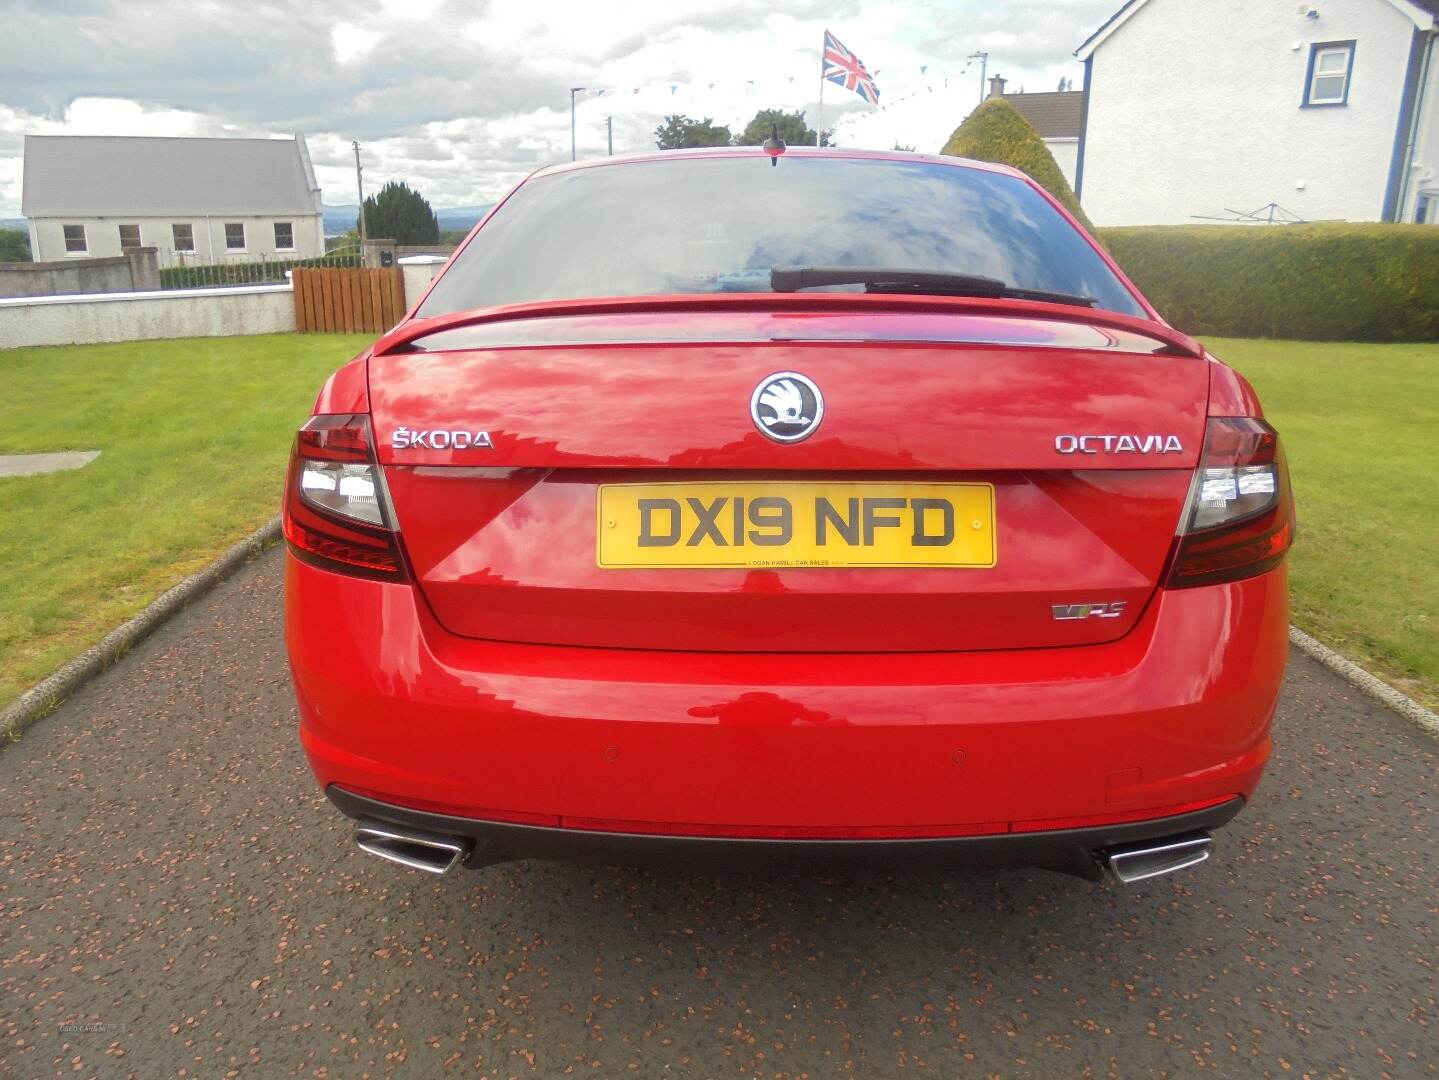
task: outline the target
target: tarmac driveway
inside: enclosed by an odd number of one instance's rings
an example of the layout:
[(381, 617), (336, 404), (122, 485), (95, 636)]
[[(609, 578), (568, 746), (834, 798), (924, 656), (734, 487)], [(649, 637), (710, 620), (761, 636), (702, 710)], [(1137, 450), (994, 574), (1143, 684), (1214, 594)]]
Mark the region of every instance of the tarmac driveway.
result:
[(281, 638), (279, 552), (270, 552), (172, 622), (0, 756), (0, 1073), (17, 1076), (436, 1076), (444, 1065), (473, 1067), (483, 1076), (1099, 1076), (1178, 1075), (1416, 1077), (1439, 1076), (1439, 743), (1296, 654), (1277, 730), (1278, 756), (1256, 803), (1217, 839), (1214, 860), (1184, 877), (1130, 891), (1033, 871), (812, 880), (739, 878), (519, 864), (434, 880), (355, 853), (347, 826), (316, 790), (299, 749)]

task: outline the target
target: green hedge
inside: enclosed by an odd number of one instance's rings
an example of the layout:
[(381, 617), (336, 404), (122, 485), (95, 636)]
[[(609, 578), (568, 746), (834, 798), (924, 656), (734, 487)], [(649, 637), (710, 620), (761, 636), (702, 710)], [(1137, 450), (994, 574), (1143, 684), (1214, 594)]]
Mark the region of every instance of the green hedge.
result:
[(1098, 238), (1167, 320), (1190, 334), (1308, 340), (1390, 342), (1439, 340), (1439, 227), (1417, 225), (1337, 224), (1125, 227), (1097, 229)]
[(307, 259), (274, 259), (259, 261), (193, 265), (168, 267), (160, 269), (161, 288), (166, 289), (180, 289), (216, 286), (283, 283), (287, 271), (301, 267), (360, 266), (359, 253), (333, 254)]
[(942, 155), (962, 157), (1007, 164), (1024, 172), (1057, 199), (1088, 228), (1092, 227), (1072, 189), (1047, 146), (1037, 132), (1017, 109), (1004, 97), (995, 97), (987, 100), (972, 112), (951, 135), (940, 151)]

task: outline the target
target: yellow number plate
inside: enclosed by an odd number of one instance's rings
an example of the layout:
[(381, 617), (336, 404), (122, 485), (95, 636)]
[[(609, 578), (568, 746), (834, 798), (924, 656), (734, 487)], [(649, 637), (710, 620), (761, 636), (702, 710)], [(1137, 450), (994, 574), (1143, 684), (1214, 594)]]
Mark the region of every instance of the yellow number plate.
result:
[(996, 562), (993, 485), (980, 483), (742, 483), (710, 482), (601, 486), (598, 493), (597, 560), (601, 568), (808, 567), (993, 567)]

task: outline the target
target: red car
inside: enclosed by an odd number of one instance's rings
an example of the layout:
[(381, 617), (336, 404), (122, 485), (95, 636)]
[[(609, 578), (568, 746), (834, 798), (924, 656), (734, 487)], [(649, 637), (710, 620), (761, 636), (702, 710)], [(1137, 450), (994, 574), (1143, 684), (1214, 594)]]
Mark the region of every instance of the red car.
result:
[(1287, 654), (1286, 552), (1294, 531), (1293, 503), (1279, 441), (1245, 379), (1164, 322), (1104, 251), (1034, 182), (1007, 167), (931, 156), (768, 147), (614, 158), (542, 170), (519, 185), (477, 227), (406, 319), (330, 378), (296, 441), (285, 504), (288, 644), (306, 752), (324, 792), (357, 826), (359, 847), (398, 863), (435, 872), (528, 857), (629, 864), (701, 859), (803, 866), (851, 862), (936, 866), (1033, 865), (1130, 882), (1195, 864), (1258, 786)]

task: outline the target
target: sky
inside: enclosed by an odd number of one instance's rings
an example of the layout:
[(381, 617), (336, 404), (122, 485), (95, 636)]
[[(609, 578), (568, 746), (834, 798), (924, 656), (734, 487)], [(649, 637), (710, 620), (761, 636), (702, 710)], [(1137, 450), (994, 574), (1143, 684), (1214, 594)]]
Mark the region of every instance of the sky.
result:
[(1006, 76), (1010, 90), (1054, 90), (1063, 76), (1082, 82), (1073, 50), (1119, 6), (1119, 0), (591, 0), (247, 0), (0, 0), (0, 217), (19, 216), (24, 134), (271, 136), (305, 133), (327, 205), (355, 202), (353, 141), (361, 142), (367, 192), (392, 179), (408, 181), (438, 207), (491, 203), (533, 169), (570, 158), (570, 86), (587, 87), (576, 96), (575, 142), (581, 159), (606, 154), (606, 116), (612, 118), (615, 153), (654, 150), (654, 129), (668, 113), (711, 118), (738, 131), (759, 108), (802, 109), (813, 127), (819, 112), (819, 58), (823, 29), (829, 29), (866, 64), (881, 92), (879, 109), (833, 83), (824, 86), (824, 121), (841, 145), (888, 149), (897, 143), (933, 153), (981, 97), (979, 52), (989, 52), (988, 73)]

